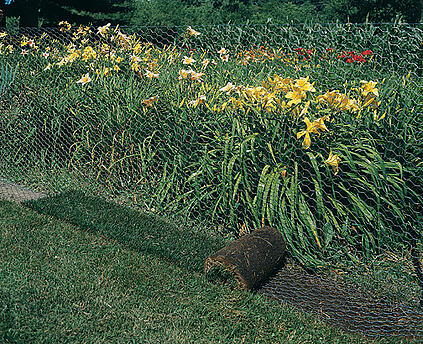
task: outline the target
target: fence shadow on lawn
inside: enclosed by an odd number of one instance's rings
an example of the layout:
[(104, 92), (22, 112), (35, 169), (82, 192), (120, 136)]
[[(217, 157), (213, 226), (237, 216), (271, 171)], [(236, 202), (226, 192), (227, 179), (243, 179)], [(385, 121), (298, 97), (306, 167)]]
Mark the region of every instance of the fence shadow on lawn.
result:
[[(376, 294), (366, 288), (358, 278), (353, 285), (349, 280), (333, 274), (318, 274), (305, 270), (289, 258), (282, 268), (255, 291), (261, 294), (315, 315), (324, 322), (351, 332), (373, 337), (396, 336), (400, 339), (406, 338), (422, 340), (423, 312), (406, 302), (396, 301)], [(38, 200), (27, 201), (22, 204), (41, 214), (55, 217), (98, 235), (114, 240), (120, 245), (151, 254), (163, 259), (169, 260), (190, 271), (201, 272), (206, 258), (230, 242), (222, 238), (205, 232), (195, 231), (189, 227), (181, 227), (154, 214), (148, 214), (96, 197), (86, 195), (79, 191), (69, 191), (62, 194)]]

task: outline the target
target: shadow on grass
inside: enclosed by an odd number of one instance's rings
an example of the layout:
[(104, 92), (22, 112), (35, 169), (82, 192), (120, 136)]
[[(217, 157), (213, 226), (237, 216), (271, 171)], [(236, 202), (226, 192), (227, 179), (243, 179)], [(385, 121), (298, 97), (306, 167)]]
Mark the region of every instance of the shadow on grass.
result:
[(23, 205), (41, 214), (48, 215), (69, 223), (91, 232), (114, 240), (127, 247), (154, 255), (160, 258), (168, 260), (192, 271), (202, 271), (205, 259), (211, 254), (227, 244), (224, 238), (214, 237), (201, 232), (196, 232), (189, 228), (182, 228), (166, 221), (158, 216), (144, 213), (100, 198), (86, 195), (79, 191), (68, 191), (61, 194), (33, 201), (24, 202)]

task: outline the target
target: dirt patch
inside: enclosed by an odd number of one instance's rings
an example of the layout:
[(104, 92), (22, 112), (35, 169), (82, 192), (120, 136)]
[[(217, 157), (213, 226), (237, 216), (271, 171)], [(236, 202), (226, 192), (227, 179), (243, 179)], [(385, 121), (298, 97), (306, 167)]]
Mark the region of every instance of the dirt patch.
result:
[(32, 200), (36, 200), (47, 196), (47, 194), (32, 191), (22, 186), (17, 185), (9, 182), (5, 179), (0, 178), (0, 199), (3, 199), (16, 202), (22, 202)]

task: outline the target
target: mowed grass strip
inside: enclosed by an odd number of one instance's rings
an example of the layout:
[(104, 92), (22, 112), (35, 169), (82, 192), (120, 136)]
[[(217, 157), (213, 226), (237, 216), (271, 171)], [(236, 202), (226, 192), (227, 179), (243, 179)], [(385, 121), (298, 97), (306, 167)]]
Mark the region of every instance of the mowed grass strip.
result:
[(116, 241), (126, 247), (136, 250), (153, 254), (161, 259), (167, 259), (180, 266), (195, 271), (202, 271), (205, 259), (211, 254), (226, 245), (228, 241), (221, 237), (207, 233), (201, 229), (196, 231), (191, 228), (177, 226), (153, 214), (149, 214), (93, 196), (88, 196), (79, 191), (68, 191), (53, 197), (41, 199), (37, 201), (29, 201), (25, 203), (26, 206), (42, 214), (50, 215), (96, 234), (107, 237)]
[[(252, 293), (231, 290), (225, 285), (209, 283), (200, 272), (144, 252), (141, 244), (130, 246), (121, 244), (106, 234), (119, 226), (118, 216), (114, 220), (116, 226), (107, 231), (98, 224), (96, 232), (84, 230), (78, 227), (13, 203), (0, 200), (0, 314), (0, 342), (11, 343), (62, 343), (71, 342), (94, 343), (124, 342), (147, 343), (365, 343), (364, 339), (327, 326), (313, 318)], [(72, 209), (62, 207), (62, 214), (70, 214)], [(98, 216), (92, 212), (92, 221)], [(137, 242), (137, 238), (133, 233), (132, 239)]]

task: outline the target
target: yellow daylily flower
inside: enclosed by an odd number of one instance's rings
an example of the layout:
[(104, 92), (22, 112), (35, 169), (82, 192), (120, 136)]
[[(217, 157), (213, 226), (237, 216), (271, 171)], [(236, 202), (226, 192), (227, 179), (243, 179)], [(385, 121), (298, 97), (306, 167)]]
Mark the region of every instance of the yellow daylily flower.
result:
[(290, 78), (282, 78), (279, 76), (275, 74), (273, 80), (272, 80), (270, 76), (268, 78), (268, 82), (270, 87), (272, 87), (276, 90), (278, 91), (289, 92), (292, 88), (292, 81), (294, 81)]
[(318, 119), (313, 122), (315, 132), (314, 130), (314, 132), (320, 135), (320, 131), (319, 133), (318, 130), (327, 131), (329, 131), (328, 130), (324, 122), (324, 121), (329, 119), (329, 116), (324, 116)]
[(210, 62), (210, 60), (209, 59), (205, 59), (200, 63), (204, 66), (202, 67), (207, 67), (207, 66)]
[(360, 108), (356, 100), (354, 99), (348, 99), (347, 101), (343, 101), (342, 104), (343, 104), (345, 109), (347, 110), (354, 111), (359, 111), (360, 109)]
[(285, 97), (291, 100), (288, 103), (289, 106), (293, 104), (295, 105), (300, 103), (305, 96), (306, 96), (305, 92), (299, 89), (295, 89), (292, 91), (290, 91), (286, 93)]
[(140, 68), (140, 65), (137, 63), (132, 63), (131, 65), (131, 69), (136, 72), (138, 72)]
[(183, 64), (189, 65), (195, 62), (196, 61), (192, 58), (185, 56), (184, 55)]
[(233, 90), (235, 89), (235, 85), (234, 85), (230, 82), (228, 82), (225, 86), (219, 89), (219, 91), (224, 92), (228, 94)]
[(324, 101), (328, 104), (333, 106), (337, 109), (342, 110), (355, 111), (359, 111), (360, 107), (358, 103), (357, 104), (357, 100), (348, 98), (349, 97), (345, 94), (341, 93), (340, 94), (338, 90), (334, 90), (332, 91), (328, 91), (324, 94), (323, 95), (319, 95), (316, 99), (319, 103)]
[(310, 147), (311, 143), (310, 132), (306, 130), (297, 133), (297, 139), (303, 137), (301, 136), (305, 135), (305, 137), (302, 144), (303, 149), (308, 149)]
[(98, 27), (97, 30), (98, 30), (97, 32), (102, 35), (105, 35), (107, 32), (111, 24), (112, 23), (109, 23), (103, 26)]
[(82, 55), (83, 60), (86, 62), (91, 58), (96, 59), (97, 55), (96, 51), (90, 46), (88, 46), (83, 50)]
[(308, 101), (305, 105), (300, 114), (300, 116), (302, 116), (306, 114), (307, 113), (311, 103), (311, 101)]
[(314, 92), (316, 91), (312, 84), (308, 82), (309, 78), (309, 76), (305, 77), (307, 78), (301, 78), (297, 79), (294, 85), (294, 86), (303, 91), (307, 91)]
[(217, 52), (221, 55), (226, 55), (227, 53), (226, 49), (224, 48), (222, 48)]
[(220, 57), (223, 62), (228, 62), (229, 58), (229, 55), (221, 55), (221, 57)]
[(230, 101), (234, 107), (234, 108), (238, 108), (244, 110), (244, 108), (242, 100), (234, 98), (235, 97), (230, 97), (229, 99), (229, 103)]
[(325, 101), (329, 104), (332, 105), (336, 103), (336, 100), (339, 94), (339, 92), (338, 90), (334, 90), (332, 91), (328, 91), (324, 94), (318, 96), (316, 99), (319, 102)]
[(61, 21), (60, 23), (59, 21), (59, 26), (63, 26), (60, 29), (61, 32), (70, 30), (71, 28), (71, 24), (70, 24), (66, 21)]
[(133, 63), (137, 63), (142, 61), (142, 60), (139, 56), (133, 55), (131, 55), (130, 58)]
[(338, 165), (341, 160), (338, 156), (338, 155), (332, 153), (331, 149), (329, 155), (329, 156), (327, 160), (325, 160), (325, 163), (333, 167), (335, 176), (339, 171), (339, 169)]
[(251, 101), (256, 102), (262, 102), (266, 100), (269, 96), (269, 92), (263, 87), (259, 86), (260, 87), (250, 87), (246, 88), (243, 92), (244, 97)]
[(242, 94), (245, 90), (245, 86), (241, 85), (237, 85), (239, 86), (236, 86), (236, 90), (235, 90), (238, 95), (242, 95)]
[(149, 62), (148, 65), (149, 69), (153, 69), (157, 67), (158, 65), (156, 61), (151, 61), (153, 62)]
[(195, 36), (196, 37), (200, 35), (200, 32), (198, 32), (191, 28), (191, 26), (188, 26), (187, 30), (188, 32), (191, 36)]
[(314, 131), (314, 127), (313, 125), (308, 118), (309, 117), (305, 117), (304, 119), (304, 123), (305, 121), (307, 127), (306, 130), (301, 131), (297, 133), (297, 139), (298, 139), (305, 135), (305, 137), (302, 146), (304, 149), (308, 149), (310, 147), (311, 143), (310, 133)]
[(80, 80), (79, 80), (75, 83), (79, 83), (83, 85), (84, 85), (92, 81), (92, 80), (89, 75), (88, 73), (84, 75), (83, 75)]
[(152, 79), (153, 78), (157, 78), (159, 77), (159, 73), (154, 73), (148, 70), (146, 70), (146, 73), (144, 75), (148, 78)]
[(367, 82), (362, 80), (361, 83), (363, 83), (362, 88), (362, 94), (363, 96), (367, 96), (369, 93), (373, 93), (374, 95), (378, 97), (379, 95), (378, 89), (375, 87), (377, 83), (378, 82), (371, 81)]
[(182, 69), (180, 70), (179, 71), (179, 75), (178, 79), (180, 80), (185, 79), (187, 79), (189, 75), (194, 71), (192, 70), (186, 70)]
[(325, 131), (329, 131), (325, 125), (324, 121), (328, 119), (330, 117), (328, 116), (324, 116), (320, 118), (311, 122), (308, 117), (304, 117), (304, 123), (305, 121), (307, 127), (306, 130), (301, 131), (297, 133), (297, 139), (298, 139), (305, 135), (305, 137), (302, 146), (304, 149), (308, 149), (310, 147), (311, 143), (311, 139), (310, 134), (313, 133), (320, 135), (319, 129), (320, 130)]
[(202, 81), (201, 79), (203, 75), (204, 77), (204, 73), (199, 72), (191, 71), (191, 80), (198, 81)]

